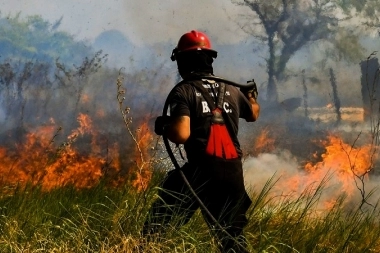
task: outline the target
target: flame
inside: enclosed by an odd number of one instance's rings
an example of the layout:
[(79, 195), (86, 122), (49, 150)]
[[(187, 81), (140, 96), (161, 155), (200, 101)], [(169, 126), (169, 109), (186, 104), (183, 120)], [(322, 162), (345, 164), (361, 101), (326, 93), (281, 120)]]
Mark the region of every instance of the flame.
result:
[(84, 114), (80, 113), (77, 119), (80, 125), (77, 129), (73, 130), (71, 134), (68, 137), (69, 140), (73, 141), (80, 135), (82, 135), (87, 132), (91, 132), (92, 130), (92, 122), (89, 116)]
[(324, 200), (324, 208), (332, 208), (336, 202), (337, 197), (342, 193), (344, 193), (351, 198), (358, 189), (356, 183), (359, 178), (363, 176), (364, 180), (368, 180), (368, 173), (372, 167), (371, 161), (377, 158), (371, 157), (373, 147), (368, 144), (359, 147), (355, 147), (345, 142), (337, 136), (333, 135), (328, 135), (326, 141), (321, 141), (321, 144), (324, 145), (325, 151), (320, 157), (320, 161), (306, 163), (303, 171), (286, 179), (286, 185), (280, 185), (280, 189), (287, 189), (291, 192), (303, 192), (307, 186), (318, 185), (328, 174), (332, 175), (331, 179), (327, 181), (326, 189), (327, 188), (333, 191)]
[(355, 176), (365, 176), (371, 167), (371, 145), (365, 145), (361, 147), (353, 147), (352, 145), (345, 143), (342, 139), (337, 136), (329, 135), (327, 140), (325, 143), (325, 153), (321, 155), (322, 160), (314, 164), (308, 162), (305, 166), (305, 170), (311, 174), (316, 176), (327, 172), (327, 170), (333, 170), (336, 175), (336, 179), (341, 183), (343, 190), (351, 196), (355, 188), (353, 184)]
[[(42, 126), (32, 132), (27, 134), (24, 142), (16, 147), (14, 151), (1, 147), (0, 150), (0, 171), (3, 176), (1, 179), (2, 183), (9, 185), (30, 183), (34, 185), (40, 184), (44, 190), (50, 190), (61, 186), (72, 185), (78, 188), (88, 188), (97, 184), (104, 174), (103, 169), (107, 167), (113, 170), (118, 171), (120, 167), (118, 156), (118, 149), (117, 145), (112, 145), (108, 151), (108, 157), (104, 158), (100, 151), (100, 146), (97, 141), (97, 133), (93, 128), (91, 119), (86, 114), (79, 114), (78, 119), (79, 127), (72, 131), (65, 142), (57, 148), (53, 147), (54, 142), (54, 138), (57, 133), (55, 125)], [(91, 152), (88, 154), (82, 154), (73, 147), (74, 142), (83, 135), (91, 135)]]
[(137, 131), (136, 135), (136, 139), (137, 143), (135, 150), (135, 161), (138, 169), (134, 172), (135, 178), (132, 183), (135, 188), (139, 191), (145, 190), (147, 188), (152, 176), (152, 172), (149, 166), (149, 162), (151, 158), (149, 151), (150, 146), (153, 138), (153, 135), (149, 129), (147, 120), (145, 121)]
[(265, 153), (272, 152), (275, 148), (275, 139), (269, 136), (270, 130), (269, 132), (269, 128), (265, 128), (260, 132), (259, 136), (257, 136), (254, 146), (253, 150), (253, 154)]

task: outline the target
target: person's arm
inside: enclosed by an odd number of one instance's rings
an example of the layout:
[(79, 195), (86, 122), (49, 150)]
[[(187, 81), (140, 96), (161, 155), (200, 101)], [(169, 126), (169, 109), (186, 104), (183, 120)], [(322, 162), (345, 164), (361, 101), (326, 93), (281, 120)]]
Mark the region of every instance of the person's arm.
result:
[(186, 142), (190, 135), (190, 117), (188, 116), (178, 116), (180, 117), (176, 117), (172, 118), (170, 124), (165, 128), (164, 133), (168, 139), (174, 143), (179, 144), (183, 144)]
[(178, 144), (184, 144), (190, 136), (190, 116), (189, 103), (186, 96), (184, 94), (188, 93), (189, 86), (181, 85), (174, 88), (169, 95), (170, 99), (170, 112), (171, 116), (160, 116), (156, 119), (155, 126), (155, 133), (159, 135), (164, 135), (172, 142)]
[(248, 101), (250, 102), (252, 109), (252, 113), (251, 117), (247, 118), (246, 121), (249, 122), (253, 122), (257, 120), (260, 114), (260, 106), (255, 98), (250, 94), (248, 94)]
[(240, 88), (240, 92), (244, 95), (245, 99), (244, 100), (249, 103), (250, 107), (250, 113), (246, 114), (244, 114), (243, 118), (248, 122), (253, 122), (257, 120), (260, 114), (260, 106), (258, 102), (257, 101), (258, 92), (257, 91), (256, 85), (255, 83), (253, 87), (244, 87)]

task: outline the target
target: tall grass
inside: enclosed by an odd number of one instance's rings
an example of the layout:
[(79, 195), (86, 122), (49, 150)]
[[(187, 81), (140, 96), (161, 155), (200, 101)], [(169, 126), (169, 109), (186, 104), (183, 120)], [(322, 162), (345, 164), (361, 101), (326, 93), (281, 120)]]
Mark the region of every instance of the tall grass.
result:
[[(217, 243), (213, 238), (199, 211), (192, 218), (189, 223), (179, 229), (169, 227), (167, 232), (148, 241), (139, 234), (151, 204), (156, 197), (157, 188), (165, 175), (166, 164), (152, 163), (141, 155), (141, 163), (137, 164), (140, 173), (149, 169), (152, 173), (149, 185), (138, 190), (134, 185), (126, 183), (124, 186), (112, 187), (105, 181), (87, 189), (77, 189), (69, 185), (47, 191), (37, 185), (0, 186), (0, 252), (54, 252), (58, 253), (69, 252), (130, 253), (152, 252), (156, 253), (183, 252), (211, 253), (217, 251)], [(291, 253), (350, 253), (380, 252), (380, 215), (378, 204), (374, 203), (367, 210), (363, 210), (363, 202), (346, 204), (346, 196), (342, 194), (330, 209), (320, 209), (320, 197), (324, 193), (328, 175), (318, 184), (309, 186), (299, 195), (277, 196), (274, 190), (277, 180), (274, 175), (261, 187), (250, 191), (252, 202), (248, 215), (249, 222), (245, 230), (250, 252), (270, 253), (268, 252)], [(125, 92), (121, 89), (121, 80), (118, 79), (118, 100), (125, 124), (128, 130), (131, 121), (128, 117), (129, 109), (123, 105)], [(363, 195), (364, 203), (372, 194)], [(139, 142), (134, 140), (138, 148)]]
[[(77, 190), (68, 186), (46, 192), (35, 186), (17, 187), (7, 196), (3, 196), (0, 200), (0, 252), (217, 252), (217, 246), (199, 212), (197, 212), (190, 222), (180, 229), (170, 229), (163, 235), (148, 242), (139, 233), (150, 205), (154, 199), (158, 183), (165, 174), (157, 170), (149, 187), (144, 192), (139, 192), (127, 184), (120, 188), (113, 188), (101, 183), (90, 189)], [(339, 199), (333, 207), (328, 210), (318, 210), (317, 205), (325, 183), (310, 187), (300, 196), (294, 198), (293, 196), (283, 197), (271, 195), (271, 190), (277, 181), (272, 177), (260, 191), (250, 193), (253, 203), (248, 213), (249, 223), (245, 230), (251, 252), (327, 252), (331, 253), (354, 252), (380, 252), (380, 241), (379, 210), (377, 206), (366, 212), (360, 210), (359, 205), (348, 207), (343, 205), (344, 195)]]

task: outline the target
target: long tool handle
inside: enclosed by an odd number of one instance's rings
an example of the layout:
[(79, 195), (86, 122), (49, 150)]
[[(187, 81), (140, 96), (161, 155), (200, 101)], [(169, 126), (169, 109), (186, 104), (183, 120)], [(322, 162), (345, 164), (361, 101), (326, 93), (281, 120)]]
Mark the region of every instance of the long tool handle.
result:
[(256, 83), (255, 83), (254, 79), (247, 81), (248, 82), (244, 84), (238, 83), (225, 79), (221, 77), (210, 75), (201, 75), (193, 74), (189, 79), (189, 80), (196, 79), (208, 79), (212, 80), (226, 83), (234, 86), (240, 88), (252, 88), (256, 87)]

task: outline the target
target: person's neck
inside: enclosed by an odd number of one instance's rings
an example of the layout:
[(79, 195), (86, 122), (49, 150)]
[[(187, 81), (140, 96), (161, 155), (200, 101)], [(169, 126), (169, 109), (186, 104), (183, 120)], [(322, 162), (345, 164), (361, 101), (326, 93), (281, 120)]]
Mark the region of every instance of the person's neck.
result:
[(211, 75), (212, 77), (213, 73), (208, 72), (204, 72), (198, 71), (200, 72), (196, 71), (192, 71), (194, 72), (189, 72), (181, 74), (181, 77), (184, 79), (188, 79), (195, 76), (209, 76)]

